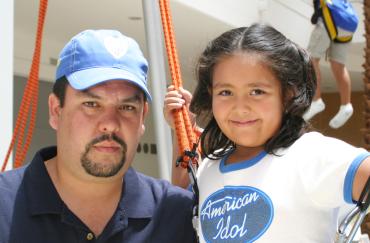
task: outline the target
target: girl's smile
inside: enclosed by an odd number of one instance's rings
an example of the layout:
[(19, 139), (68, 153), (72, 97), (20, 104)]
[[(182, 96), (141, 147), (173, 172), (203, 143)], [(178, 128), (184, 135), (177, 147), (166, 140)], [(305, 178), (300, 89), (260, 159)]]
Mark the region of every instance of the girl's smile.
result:
[(246, 120), (244, 121), (240, 120), (240, 121), (235, 120), (231, 120), (229, 121), (233, 124), (231, 125), (234, 125), (238, 127), (249, 127), (255, 125), (258, 121), (258, 119), (253, 119), (255, 120)]

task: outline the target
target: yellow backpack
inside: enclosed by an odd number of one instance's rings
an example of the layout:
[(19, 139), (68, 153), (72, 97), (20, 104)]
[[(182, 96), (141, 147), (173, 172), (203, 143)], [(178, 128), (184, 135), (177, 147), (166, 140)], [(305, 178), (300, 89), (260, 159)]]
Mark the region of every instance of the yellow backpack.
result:
[(320, 6), (322, 10), (322, 15), (324, 24), (330, 39), (338, 43), (346, 43), (352, 40), (353, 35), (357, 28), (358, 24), (358, 17), (352, 5), (346, 0), (320, 0)]

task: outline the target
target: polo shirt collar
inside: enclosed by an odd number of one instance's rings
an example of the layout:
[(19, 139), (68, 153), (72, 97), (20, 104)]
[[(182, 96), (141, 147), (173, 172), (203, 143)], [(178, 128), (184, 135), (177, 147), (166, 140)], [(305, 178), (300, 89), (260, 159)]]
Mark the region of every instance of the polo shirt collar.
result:
[(45, 148), (37, 152), (25, 172), (24, 178), (24, 182), (26, 193), (28, 199), (30, 212), (32, 215), (52, 213), (50, 214), (61, 214), (63, 209), (63, 203), (53, 184), (51, 179), (46, 169), (44, 162), (56, 156), (57, 150), (55, 146)]
[[(29, 203), (29, 210), (32, 215), (43, 214), (61, 214), (64, 208), (64, 204), (57, 191), (46, 169), (44, 162), (56, 156), (57, 154), (57, 148), (54, 146), (42, 149), (36, 153), (32, 161), (26, 170), (24, 179), (24, 183)], [(133, 169), (130, 166), (124, 177), (124, 189), (122, 197), (119, 203), (117, 212), (124, 212), (125, 216), (129, 218), (150, 218), (153, 216), (155, 205), (155, 200), (152, 189), (149, 184), (143, 181), (144, 176), (139, 174)]]
[(143, 180), (145, 176), (138, 174), (131, 166), (125, 174), (124, 179), (124, 187), (123, 198), (120, 203), (119, 207), (124, 210), (125, 213), (128, 218), (150, 218), (153, 216), (155, 207), (156, 201), (154, 197), (153, 189), (151, 188), (149, 183)]

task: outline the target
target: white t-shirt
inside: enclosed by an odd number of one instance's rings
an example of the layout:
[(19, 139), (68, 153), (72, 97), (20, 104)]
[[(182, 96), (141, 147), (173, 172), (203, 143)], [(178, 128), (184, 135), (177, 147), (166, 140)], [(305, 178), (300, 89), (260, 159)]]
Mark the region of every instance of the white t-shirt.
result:
[(352, 201), (352, 186), (355, 173), (360, 164), (369, 154), (365, 149), (356, 148), (340, 140), (324, 136), (316, 131), (305, 134), (288, 148), (276, 151), (279, 156), (263, 153), (252, 159), (229, 165), (224, 163), (226, 157), (220, 160), (214, 160), (204, 159), (198, 171), (198, 180), (200, 193), (199, 204), (199, 234), (200, 242), (265, 242), (324, 243), (333, 242), (337, 227), (341, 219), (340, 212), (350, 209), (349, 205)]

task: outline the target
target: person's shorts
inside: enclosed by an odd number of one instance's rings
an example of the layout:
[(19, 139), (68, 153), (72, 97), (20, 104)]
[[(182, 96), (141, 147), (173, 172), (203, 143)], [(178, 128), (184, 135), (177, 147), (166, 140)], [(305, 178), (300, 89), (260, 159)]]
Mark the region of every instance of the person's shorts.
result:
[(330, 40), (325, 28), (323, 22), (319, 20), (315, 26), (315, 27), (311, 34), (307, 50), (313, 58), (328, 58), (329, 60), (333, 60), (340, 63), (345, 64), (349, 47), (349, 43), (336, 43)]

